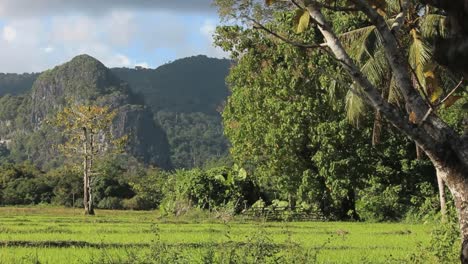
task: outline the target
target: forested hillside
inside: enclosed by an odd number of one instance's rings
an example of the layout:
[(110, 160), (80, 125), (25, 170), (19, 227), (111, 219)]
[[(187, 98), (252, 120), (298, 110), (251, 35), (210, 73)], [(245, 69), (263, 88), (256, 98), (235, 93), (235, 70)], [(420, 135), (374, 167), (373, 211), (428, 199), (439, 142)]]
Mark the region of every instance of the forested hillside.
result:
[(216, 160), (224, 158), (228, 155), (228, 143), (224, 136), (220, 112), (229, 92), (225, 83), (225, 79), (228, 73), (232, 62), (228, 60), (209, 58), (205, 56), (196, 56), (178, 60), (155, 69), (137, 69), (117, 68), (111, 69), (119, 78), (127, 82), (134, 91), (142, 95), (147, 105), (151, 107), (156, 115), (158, 121), (166, 132), (171, 148), (171, 158), (176, 168), (188, 168), (199, 167)]
[[(220, 113), (223, 104), (229, 93), (224, 80), (232, 63), (228, 60), (214, 59), (203, 56), (196, 56), (175, 61), (155, 69), (138, 68), (134, 69), (124, 68), (115, 68), (110, 70), (116, 77), (112, 86), (120, 86), (119, 80), (126, 83), (134, 101), (149, 106), (153, 113), (156, 124), (160, 124), (166, 135), (170, 145), (168, 155), (163, 159), (172, 160), (175, 168), (190, 168), (207, 164), (216, 160), (226, 158), (228, 154), (227, 141), (224, 137)], [(6, 123), (17, 117), (16, 108), (32, 88), (39, 74), (0, 74), (0, 95), (7, 95), (1, 99), (4, 103), (0, 108), (0, 115)], [(34, 100), (33, 105), (34, 109), (32, 119), (34, 123), (43, 118), (51, 108), (55, 108), (60, 97), (49, 100)], [(69, 88), (70, 92), (85, 93), (91, 96), (94, 91), (87, 91), (88, 87), (80, 87)], [(53, 79), (64, 73), (59, 71), (55, 77), (45, 72), (38, 80), (39, 85), (47, 75)], [(43, 94), (37, 94), (36, 98), (54, 96), (53, 92), (46, 89)], [(9, 138), (4, 134), (8, 131), (2, 131), (2, 138)], [(151, 115), (146, 114), (146, 123), (153, 123), (147, 120)], [(3, 128), (11, 131), (11, 126), (7, 126)], [(19, 95), (12, 98), (11, 95)], [(151, 154), (145, 153), (145, 157)], [(78, 79), (73, 81), (78, 83)]]
[(34, 82), (40, 74), (38, 73), (26, 73), (22, 74), (8, 73), (0, 73), (0, 96), (8, 94), (13, 95), (17, 95), (22, 94), (27, 92), (31, 89)]
[(225, 83), (225, 78), (229, 72), (231, 61), (227, 60), (209, 58), (205, 56), (196, 56), (178, 60), (155, 69), (137, 69), (117, 68), (111, 69), (119, 78), (127, 82), (134, 91), (143, 95), (148, 105), (152, 107), (155, 111), (165, 110), (171, 112), (187, 113), (200, 112), (213, 115), (219, 112), (220, 104), (225, 100), (229, 93)]
[(2, 97), (0, 130), (2, 138), (10, 154), (8, 158), (17, 163), (28, 161), (41, 168), (47, 170), (63, 165), (64, 159), (63, 155), (58, 155), (57, 146), (63, 142), (63, 132), (54, 128), (50, 123), (56, 113), (65, 107), (76, 105), (98, 105), (105, 106), (116, 112), (116, 117), (112, 125), (112, 132), (117, 137), (128, 136), (128, 141), (125, 148), (128, 153), (134, 156), (142, 162), (165, 168), (171, 168), (167, 138), (163, 130), (155, 123), (152, 112), (143, 103), (139, 96), (133, 93), (130, 88), (101, 63), (92, 57), (85, 55), (79, 55), (69, 62), (42, 73), (33, 84), (32, 90), (20, 96), (6, 96)]

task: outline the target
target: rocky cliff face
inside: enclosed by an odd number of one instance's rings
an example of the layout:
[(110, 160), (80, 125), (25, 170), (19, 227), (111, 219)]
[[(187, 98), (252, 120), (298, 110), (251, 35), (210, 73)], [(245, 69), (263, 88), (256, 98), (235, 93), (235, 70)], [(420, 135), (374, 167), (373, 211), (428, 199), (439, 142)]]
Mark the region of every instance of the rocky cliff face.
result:
[(102, 63), (90, 56), (86, 55), (81, 55), (74, 58), (69, 62), (42, 73), (34, 83), (31, 93), (32, 123), (37, 126), (43, 121), (46, 116), (68, 102), (86, 103), (98, 100), (100, 97), (114, 93), (119, 93), (127, 97), (130, 93), (128, 86), (112, 74)]
[(125, 105), (117, 109), (119, 110), (113, 124), (113, 134), (118, 137), (128, 135), (130, 143), (128, 149), (137, 159), (148, 164), (156, 164), (163, 168), (168, 168), (172, 167), (169, 153), (170, 149), (164, 130), (154, 122), (153, 112), (148, 107), (140, 105)]
[(41, 74), (36, 81), (24, 108), (29, 110), (29, 116), (31, 132), (44, 130), (46, 125), (44, 121), (68, 104), (95, 104), (103, 106), (108, 106), (113, 110), (117, 110), (117, 116), (113, 123), (112, 132), (117, 138), (127, 134), (129, 138), (127, 151), (141, 161), (150, 164), (163, 168), (171, 168), (169, 149), (167, 138), (163, 130), (155, 123), (152, 112), (148, 109), (136, 95), (131, 92), (129, 86), (118, 78), (99, 61), (87, 55), (80, 55), (69, 62)]

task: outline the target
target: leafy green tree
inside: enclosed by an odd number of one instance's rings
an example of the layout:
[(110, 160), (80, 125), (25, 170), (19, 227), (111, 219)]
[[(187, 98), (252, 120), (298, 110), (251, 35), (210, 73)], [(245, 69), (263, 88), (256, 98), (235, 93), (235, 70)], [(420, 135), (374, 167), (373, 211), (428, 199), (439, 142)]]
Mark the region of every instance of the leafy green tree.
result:
[(81, 172), (74, 166), (63, 166), (56, 169), (47, 172), (48, 177), (53, 178), (55, 183), (53, 191), (54, 195), (52, 202), (54, 204), (70, 207), (82, 206), (77, 203), (80, 195), (83, 191)]
[(234, 165), (232, 168), (224, 167), (211, 168), (206, 170), (199, 169), (185, 170), (178, 170), (167, 178), (162, 190), (164, 194), (164, 198), (161, 202), (160, 210), (164, 213), (169, 213), (179, 215), (194, 207), (204, 209), (214, 210), (220, 207), (231, 209), (232, 213), (239, 212), (246, 207), (251, 205), (258, 200), (260, 196), (258, 188), (253, 179), (249, 176), (245, 170)]
[(53, 186), (55, 185), (55, 181), (45, 175), (34, 167), (31, 163), (26, 162), (18, 165), (8, 163), (1, 165), (0, 184), (2, 203), (4, 205), (30, 205), (42, 203), (50, 203), (53, 196)]
[[(382, 136), (386, 139), (391, 138), (397, 147), (392, 148), (386, 143), (374, 150), (370, 143), (371, 134), (369, 129), (355, 129), (345, 120), (344, 103), (336, 99), (346, 97), (346, 91), (340, 90), (337, 84), (340, 80), (324, 73), (334, 71), (335, 67), (329, 60), (318, 57), (310, 57), (310, 52), (276, 41), (263, 32), (235, 27), (219, 28), (218, 43), (234, 54), (240, 54), (237, 65), (233, 67), (228, 79), (232, 94), (229, 98), (223, 113), (225, 132), (232, 145), (231, 153), (235, 161), (243, 166), (260, 179), (263, 190), (269, 193), (270, 201), (274, 199), (288, 200), (293, 207), (296, 201), (303, 207), (316, 207), (329, 217), (340, 219), (359, 218), (355, 203), (359, 199), (358, 192), (367, 186), (368, 179), (374, 177), (375, 167), (380, 163), (388, 163), (392, 172), (402, 167), (397, 163), (390, 163), (393, 155), (403, 152), (401, 159), (411, 159), (414, 153), (406, 151), (407, 142), (399, 137), (390, 129)], [(292, 12), (276, 16), (276, 23), (270, 26), (276, 30), (289, 30), (294, 16)], [(369, 116), (365, 115), (358, 124), (365, 128), (370, 122)], [(391, 178), (391, 173), (381, 173), (380, 177)], [(315, 38), (312, 33), (308, 38)], [(424, 176), (421, 181), (428, 180)], [(414, 179), (409, 173), (408, 178)]]

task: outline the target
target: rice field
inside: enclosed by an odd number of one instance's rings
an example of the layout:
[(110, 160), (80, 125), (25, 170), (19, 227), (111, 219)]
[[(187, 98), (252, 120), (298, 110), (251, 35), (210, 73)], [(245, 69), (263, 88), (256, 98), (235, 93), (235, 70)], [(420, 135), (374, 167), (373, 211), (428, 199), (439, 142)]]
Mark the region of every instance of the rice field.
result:
[[(298, 263), (388, 263), (389, 259), (401, 264), (402, 259), (418, 250), (418, 245), (427, 245), (431, 226), (395, 223), (373, 224), (369, 223), (321, 222), (294, 222), (288, 223), (234, 220), (227, 223), (213, 218), (167, 219), (159, 217), (158, 212), (112, 211), (96, 210), (96, 216), (83, 216), (81, 209), (45, 208), (0, 208), (0, 263), (184, 263), (205, 263), (218, 262), (229, 263), (228, 258), (234, 259), (235, 263), (262, 262), (288, 263), (296, 259)], [(275, 254), (269, 258), (261, 258), (270, 254)]]

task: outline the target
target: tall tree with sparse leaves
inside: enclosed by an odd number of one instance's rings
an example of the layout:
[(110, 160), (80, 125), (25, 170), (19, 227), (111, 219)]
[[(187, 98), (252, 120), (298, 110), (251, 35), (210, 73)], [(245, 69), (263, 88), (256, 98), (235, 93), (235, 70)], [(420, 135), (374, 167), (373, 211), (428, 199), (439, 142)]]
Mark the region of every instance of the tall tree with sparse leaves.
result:
[(75, 105), (70, 107), (66, 107), (58, 113), (54, 121), (55, 125), (63, 129), (65, 141), (59, 148), (65, 155), (74, 160), (82, 160), (83, 180), (84, 193), (83, 196), (84, 209), (86, 215), (94, 215), (92, 181), (95, 174), (93, 170), (96, 159), (106, 153), (109, 153), (114, 147), (119, 145), (120, 140), (114, 140), (111, 131), (111, 124), (117, 112), (111, 110), (107, 107), (103, 107), (91, 105)]

